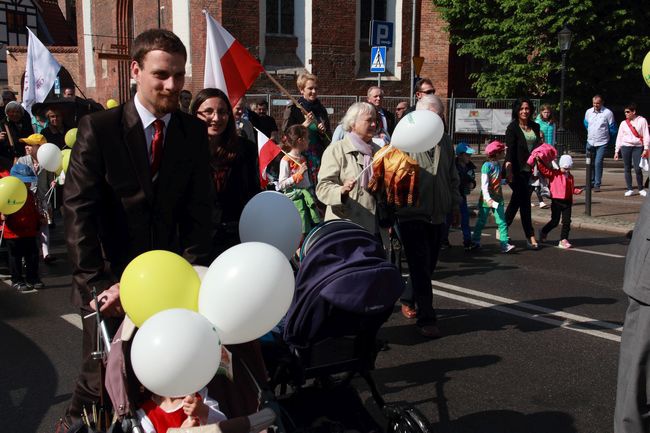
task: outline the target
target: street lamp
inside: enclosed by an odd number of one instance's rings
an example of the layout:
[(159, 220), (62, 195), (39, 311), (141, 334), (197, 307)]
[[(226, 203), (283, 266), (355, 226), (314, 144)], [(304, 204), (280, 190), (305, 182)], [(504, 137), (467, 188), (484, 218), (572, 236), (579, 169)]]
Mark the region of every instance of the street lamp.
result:
[[(564, 96), (565, 82), (566, 60), (566, 54), (570, 47), (572, 38), (572, 31), (565, 25), (558, 33), (558, 43), (562, 55), (561, 74), (561, 83), (560, 106), (560, 115), (558, 129), (559, 136), (563, 139), (564, 127)], [(562, 148), (564, 151), (564, 142)]]

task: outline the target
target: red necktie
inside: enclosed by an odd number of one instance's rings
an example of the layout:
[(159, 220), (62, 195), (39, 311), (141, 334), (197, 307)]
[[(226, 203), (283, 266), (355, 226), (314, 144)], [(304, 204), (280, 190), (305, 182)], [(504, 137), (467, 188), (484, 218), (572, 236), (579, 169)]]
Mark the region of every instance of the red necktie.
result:
[(156, 119), (153, 124), (155, 130), (153, 138), (151, 144), (151, 171), (152, 179), (155, 177), (159, 169), (162, 158), (164, 135), (163, 133), (164, 123), (161, 119)]

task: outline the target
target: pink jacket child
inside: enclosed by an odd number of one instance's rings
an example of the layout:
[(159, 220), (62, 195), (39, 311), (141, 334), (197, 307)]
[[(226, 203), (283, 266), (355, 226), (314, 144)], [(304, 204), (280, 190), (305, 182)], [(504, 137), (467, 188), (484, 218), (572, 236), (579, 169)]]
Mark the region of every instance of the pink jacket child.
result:
[[(575, 187), (574, 176), (569, 172), (573, 164), (572, 158), (568, 155), (563, 155), (560, 159), (560, 169), (556, 169), (549, 167), (544, 163), (538, 163), (537, 166), (541, 174), (549, 180), (549, 186), (552, 199), (565, 200), (572, 203), (574, 194), (580, 194), (583, 190)], [(565, 164), (563, 168), (563, 163)]]
[(559, 163), (560, 169), (550, 168), (539, 159), (537, 159), (537, 166), (541, 174), (549, 180), (549, 184), (552, 201), (551, 208), (551, 220), (540, 230), (539, 237), (540, 242), (546, 241), (548, 233), (559, 224), (561, 216), (562, 222), (561, 240), (557, 246), (561, 248), (571, 248), (568, 238), (570, 230), (571, 216), (571, 212), (574, 194), (579, 194), (583, 191), (575, 187), (574, 177), (570, 172), (573, 162), (571, 156), (567, 155), (562, 155)]

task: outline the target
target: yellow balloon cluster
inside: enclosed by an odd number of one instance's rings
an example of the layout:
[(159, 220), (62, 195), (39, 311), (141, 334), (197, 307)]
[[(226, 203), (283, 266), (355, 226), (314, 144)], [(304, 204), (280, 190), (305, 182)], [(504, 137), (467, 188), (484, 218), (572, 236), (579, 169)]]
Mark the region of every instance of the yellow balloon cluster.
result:
[(106, 107), (109, 109), (115, 108), (115, 107), (119, 106), (119, 104), (116, 100), (112, 99), (108, 99), (106, 103)]
[(650, 85), (650, 52), (648, 52), (645, 57), (642, 66), (642, 74), (645, 82), (649, 87)]
[(25, 203), (27, 196), (27, 190), (25, 184), (19, 179), (13, 176), (8, 176), (0, 179), (0, 212), (6, 215), (14, 213), (21, 209)]
[(132, 321), (139, 327), (151, 316), (161, 311), (173, 308), (183, 308), (198, 312), (198, 298), (200, 283), (199, 276), (190, 263), (180, 256), (171, 252), (162, 250), (154, 250), (142, 254), (132, 260), (123, 272), (120, 282), (120, 297), (123, 308)]

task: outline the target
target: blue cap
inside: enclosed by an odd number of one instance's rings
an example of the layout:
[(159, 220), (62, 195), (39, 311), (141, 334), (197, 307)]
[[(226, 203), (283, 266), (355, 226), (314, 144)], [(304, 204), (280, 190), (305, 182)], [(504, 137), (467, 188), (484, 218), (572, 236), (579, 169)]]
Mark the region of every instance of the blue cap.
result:
[(10, 171), (10, 175), (19, 179), (23, 182), (28, 183), (33, 183), (37, 182), (37, 177), (32, 169), (28, 166), (24, 164), (18, 163), (12, 167)]
[(456, 155), (461, 155), (459, 154), (465, 153), (471, 155), (475, 153), (475, 150), (469, 146), (466, 142), (460, 142), (456, 147), (455, 151)]

